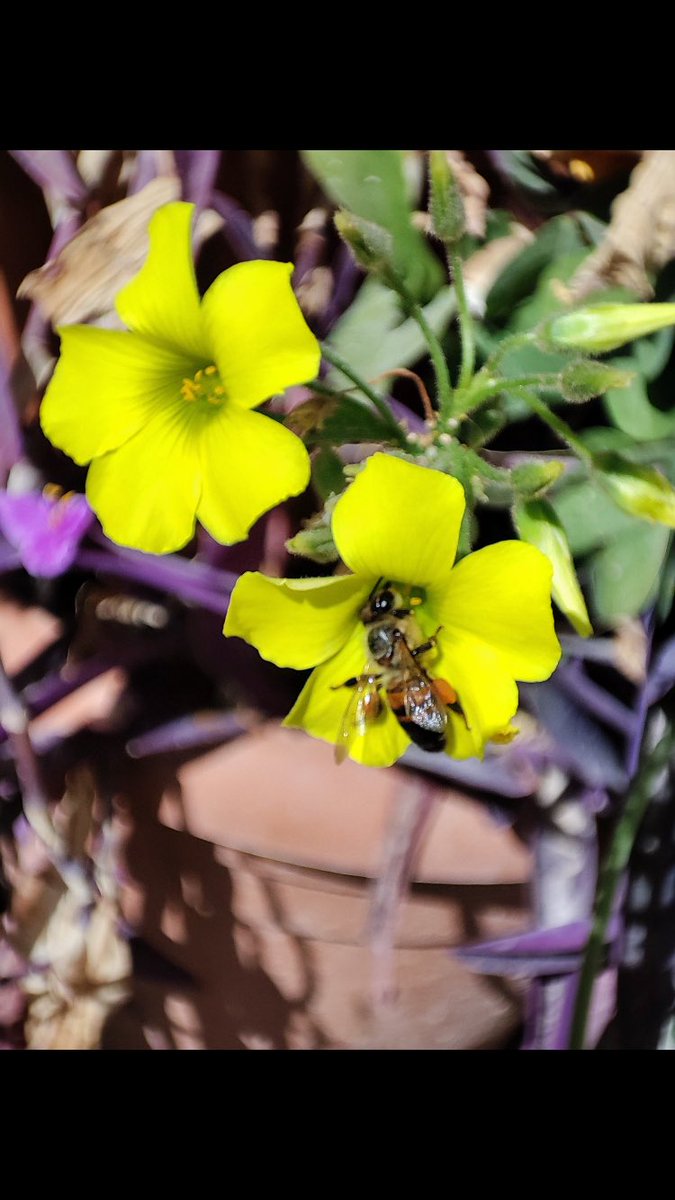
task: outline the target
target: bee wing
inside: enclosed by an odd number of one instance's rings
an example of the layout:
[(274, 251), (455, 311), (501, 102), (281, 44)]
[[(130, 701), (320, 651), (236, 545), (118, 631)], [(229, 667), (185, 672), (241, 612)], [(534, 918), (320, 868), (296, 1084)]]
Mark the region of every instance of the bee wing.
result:
[(356, 685), (351, 695), (342, 720), (335, 748), (335, 760), (338, 765), (347, 757), (356, 738), (364, 736), (367, 730), (368, 720), (368, 706), (371, 699), (378, 690), (377, 684), (372, 679)]

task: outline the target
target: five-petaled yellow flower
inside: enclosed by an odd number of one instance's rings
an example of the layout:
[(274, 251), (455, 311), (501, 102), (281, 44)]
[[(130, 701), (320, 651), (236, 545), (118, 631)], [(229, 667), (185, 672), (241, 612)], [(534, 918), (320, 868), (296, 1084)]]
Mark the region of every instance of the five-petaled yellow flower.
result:
[(142, 270), (116, 297), (116, 310), (130, 331), (113, 331), (82, 325), (60, 327), (61, 356), (41, 406), (41, 426), (49, 439), (81, 465), (91, 463), (86, 488), (89, 502), (112, 541), (157, 554), (181, 548), (193, 536), (196, 518), (219, 542), (230, 544), (244, 539), (255, 520), (272, 506), (305, 488), (311, 471), (303, 442), (272, 418), (250, 411), (273, 395), (316, 376), (321, 348), (306, 324), (290, 286), (292, 264), (267, 261), (243, 262), (220, 274), (201, 300), (197, 289), (191, 245), (192, 204), (176, 202), (159, 209), (150, 223), (150, 251)]
[[(448, 711), (446, 751), (455, 758), (481, 756), (489, 739), (501, 740), (518, 705), (517, 681), (540, 681), (551, 675), (561, 656), (554, 630), (551, 603), (552, 568), (548, 559), (532, 545), (508, 540), (474, 552), (453, 565), (465, 501), (459, 481), (437, 471), (379, 453), (374, 455), (335, 506), (332, 522), (335, 544), (351, 574), (319, 579), (272, 579), (255, 572), (243, 575), (235, 586), (225, 625), (225, 634), (240, 636), (257, 647), (262, 656), (285, 668), (314, 669), (284, 725), (303, 728), (316, 737), (338, 744), (350, 693), (342, 684), (372, 669), (367, 646), (367, 630), (359, 615), (380, 579), (418, 600), (414, 615), (425, 638), (437, 633), (436, 648), (420, 658), (430, 676), (448, 681), (459, 696), (464, 714)], [(370, 766), (390, 766), (406, 751), (411, 742), (386, 702), (381, 712), (348, 747), (351, 757)]]

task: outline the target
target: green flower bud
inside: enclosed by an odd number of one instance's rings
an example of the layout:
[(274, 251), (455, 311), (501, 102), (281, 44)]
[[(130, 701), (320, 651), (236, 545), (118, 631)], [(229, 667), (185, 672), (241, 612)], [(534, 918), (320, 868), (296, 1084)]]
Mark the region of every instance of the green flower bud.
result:
[(583, 403), (610, 390), (629, 386), (636, 373), (621, 370), (611, 365), (590, 360), (580, 360), (565, 367), (561, 373), (560, 386), (563, 396), (571, 403)]
[(552, 596), (559, 609), (565, 614), (579, 635), (583, 637), (590, 636), (593, 632), (585, 602), (578, 581), (564, 528), (550, 504), (544, 500), (528, 500), (516, 504), (514, 511), (514, 521), (521, 539), (538, 547), (549, 559), (553, 566)]
[(594, 464), (599, 473), (598, 478), (617, 506), (633, 516), (675, 528), (675, 489), (657, 469), (632, 463), (615, 452), (604, 452), (593, 455)]
[(544, 324), (539, 333), (544, 345), (549, 349), (576, 348), (591, 353), (606, 353), (638, 338), (675, 323), (675, 303), (635, 304), (608, 303), (583, 308), (555, 317)]
[(302, 556), (320, 564), (336, 563), (340, 557), (332, 536), (332, 514), (339, 496), (333, 493), (326, 500), (323, 510), (305, 522), (303, 528), (292, 538), (287, 540), (285, 544), (289, 553)]
[(394, 254), (394, 244), (392, 236), (386, 229), (345, 210), (339, 210), (335, 215), (335, 225), (340, 235), (350, 248), (358, 264), (372, 274), (384, 276), (391, 274)]
[(565, 467), (563, 463), (557, 460), (547, 461), (548, 462), (534, 461), (524, 463), (512, 469), (511, 476), (511, 481), (514, 488), (523, 498), (533, 499), (540, 496), (563, 474)]
[(440, 150), (433, 150), (430, 155), (430, 198), (429, 209), (435, 235), (447, 245), (453, 245), (461, 239), (466, 227), (464, 207), (462, 197), (452, 168), (445, 152)]

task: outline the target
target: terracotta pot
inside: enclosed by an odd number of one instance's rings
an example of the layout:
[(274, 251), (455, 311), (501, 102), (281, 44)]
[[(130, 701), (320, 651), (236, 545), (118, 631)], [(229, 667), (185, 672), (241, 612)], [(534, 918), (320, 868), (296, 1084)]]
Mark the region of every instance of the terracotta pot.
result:
[(451, 957), (451, 948), (473, 937), (495, 937), (520, 930), (526, 922), (524, 887), (529, 875), (529, 856), (511, 830), (495, 825), (481, 805), (448, 788), (434, 788), (435, 806), (417, 857), (412, 892), (400, 907), (393, 964), (396, 1000), (373, 1008), (373, 956), (365, 935), (373, 885), (397, 794), (411, 783), (409, 772), (369, 770), (349, 761), (336, 768), (330, 747), (272, 723), (173, 770), (157, 760), (138, 765), (127, 794), (118, 801), (128, 875), (122, 900), (126, 917), (153, 948), (193, 976), (194, 984), (138, 983), (133, 1004), (110, 1025), (106, 1046), (146, 1045), (184, 1048), (470, 1048), (502, 1045), (520, 1018), (518, 989), (472, 974)]
[[(511, 830), (495, 824), (482, 805), (448, 787), (433, 788), (433, 805), (414, 866), (412, 891), (399, 908), (391, 969), (397, 997), (386, 1005), (374, 985), (387, 965), (386, 954), (374, 956), (365, 930), (393, 816), (416, 776), (400, 769), (370, 770), (348, 761), (336, 767), (331, 747), (271, 722), (238, 740), (180, 764), (176, 756), (113, 763), (125, 776), (115, 802), (123, 867), (122, 906), (126, 919), (142, 938), (132, 1000), (109, 1019), (102, 1044), (107, 1048), (469, 1048), (503, 1046), (518, 1023), (521, 1009), (518, 988), (471, 973), (452, 957), (452, 947), (474, 938), (496, 937), (520, 930), (528, 921), (525, 888), (530, 872), (529, 855)], [(124, 685), (124, 673), (111, 671), (65, 699), (31, 724), (34, 734), (65, 734), (92, 723), (103, 726)], [(0, 606), (0, 648), (10, 672), (17, 671), (61, 631), (46, 613), (4, 601)]]

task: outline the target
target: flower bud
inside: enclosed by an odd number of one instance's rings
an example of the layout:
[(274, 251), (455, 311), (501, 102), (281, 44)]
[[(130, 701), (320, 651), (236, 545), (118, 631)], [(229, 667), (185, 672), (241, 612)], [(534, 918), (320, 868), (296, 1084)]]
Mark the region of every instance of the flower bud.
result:
[(615, 452), (604, 452), (593, 455), (594, 466), (598, 469), (600, 482), (618, 506), (631, 515), (675, 528), (675, 489), (665, 477), (655, 468), (632, 463)]
[(610, 390), (629, 386), (636, 373), (622, 370), (611, 365), (590, 360), (580, 360), (570, 364), (562, 370), (560, 378), (560, 389), (566, 400), (571, 403), (583, 403)]
[(586, 637), (593, 633), (585, 602), (577, 578), (568, 542), (563, 526), (550, 504), (544, 500), (529, 500), (516, 504), (514, 512), (515, 523), (521, 539), (538, 547), (549, 559), (553, 566), (552, 596), (556, 604), (567, 617), (579, 635)]
[(394, 254), (394, 244), (392, 236), (386, 229), (345, 210), (339, 210), (335, 215), (335, 225), (340, 235), (350, 248), (354, 257), (359, 265), (372, 274), (384, 276), (391, 273)]
[(638, 303), (628, 304), (606, 303), (582, 308), (553, 318), (546, 322), (538, 333), (549, 350), (575, 348), (591, 353), (606, 353), (638, 338), (675, 323), (675, 303)]
[(430, 197), (429, 210), (435, 235), (447, 245), (453, 245), (459, 241), (463, 235), (466, 227), (464, 207), (460, 191), (453, 170), (445, 152), (441, 150), (433, 150), (430, 155)]
[(511, 481), (514, 488), (523, 498), (533, 499), (540, 496), (563, 474), (565, 467), (563, 463), (557, 460), (552, 460), (548, 462), (526, 462), (514, 468), (511, 473)]

